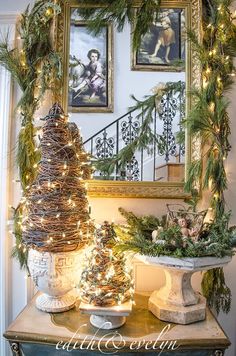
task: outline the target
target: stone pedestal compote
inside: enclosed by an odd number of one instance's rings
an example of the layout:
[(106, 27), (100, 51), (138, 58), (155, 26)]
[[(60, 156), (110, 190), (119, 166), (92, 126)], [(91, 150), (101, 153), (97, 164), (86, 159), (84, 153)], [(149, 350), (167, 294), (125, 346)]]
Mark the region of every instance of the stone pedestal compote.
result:
[(166, 281), (164, 286), (158, 290), (154, 291), (149, 298), (148, 307), (153, 314), (161, 320), (181, 324), (188, 324), (205, 319), (206, 311), (206, 299), (192, 288), (191, 279), (193, 273), (200, 271), (204, 271), (226, 265), (231, 259), (231, 257), (218, 258), (214, 257), (190, 258), (184, 258), (180, 259), (166, 256), (153, 257), (137, 255), (137, 258), (146, 264), (158, 267), (164, 270)]

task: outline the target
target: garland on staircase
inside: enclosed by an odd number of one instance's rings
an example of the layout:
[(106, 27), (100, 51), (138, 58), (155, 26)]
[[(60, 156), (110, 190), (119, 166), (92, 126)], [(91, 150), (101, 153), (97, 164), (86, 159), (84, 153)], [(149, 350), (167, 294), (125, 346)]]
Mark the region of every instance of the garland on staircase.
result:
[[(175, 82), (160, 83), (152, 90), (153, 94), (145, 96), (143, 100), (138, 100), (133, 94), (131, 97), (135, 103), (132, 107), (129, 108), (129, 111), (138, 111), (136, 118), (139, 122), (142, 122), (138, 130), (138, 134), (133, 141), (119, 151), (118, 154), (110, 158), (100, 159), (97, 160), (93, 163), (97, 170), (102, 172), (109, 177), (116, 169), (122, 170), (132, 159), (136, 151), (147, 150), (148, 154), (152, 154), (152, 148), (155, 142), (159, 150), (165, 150), (167, 143), (165, 139), (161, 135), (153, 133), (152, 125), (155, 119), (155, 112), (161, 111), (160, 103), (165, 95), (173, 96), (177, 99), (179, 97), (184, 97), (185, 93), (185, 83), (181, 81)], [(185, 135), (177, 135), (177, 141), (180, 145), (185, 142)], [(178, 109), (182, 112), (181, 108)]]
[[(10, 73), (19, 86), (22, 92), (21, 97), (17, 105), (17, 110), (20, 115), (21, 124), (21, 128), (18, 139), (17, 156), (17, 162), (22, 190), (26, 193), (37, 174), (37, 164), (40, 158), (40, 154), (35, 142), (36, 130), (34, 123), (34, 115), (47, 90), (56, 90), (55, 86), (56, 84), (55, 78), (60, 79), (61, 75), (61, 60), (59, 54), (54, 51), (51, 39), (51, 29), (53, 22), (54, 16), (60, 13), (60, 7), (52, 1), (37, 0), (31, 9), (27, 7), (26, 11), (22, 14), (17, 28), (19, 44), (20, 45), (12, 48), (7, 37), (0, 45), (0, 65), (4, 66)], [(18, 258), (21, 267), (27, 267), (27, 251), (22, 242), (22, 233), (20, 221), (22, 218), (22, 204), (19, 204), (14, 211), (14, 233), (16, 240), (16, 245), (13, 251), (13, 256)]]

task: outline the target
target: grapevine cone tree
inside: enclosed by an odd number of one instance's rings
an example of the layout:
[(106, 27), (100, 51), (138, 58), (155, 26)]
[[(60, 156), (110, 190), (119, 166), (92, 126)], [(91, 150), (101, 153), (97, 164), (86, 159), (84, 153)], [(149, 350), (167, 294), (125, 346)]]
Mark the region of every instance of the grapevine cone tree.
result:
[(121, 304), (132, 299), (133, 293), (133, 283), (131, 274), (126, 265), (126, 262), (123, 254), (119, 254), (113, 251), (113, 248), (117, 242), (116, 236), (113, 227), (108, 222), (104, 222), (101, 228), (97, 229), (95, 237), (95, 246), (88, 261), (87, 267), (83, 270), (81, 279), (80, 288), (81, 297), (84, 302), (97, 306), (108, 307)]
[(84, 246), (88, 240), (93, 229), (93, 225), (90, 219), (88, 202), (86, 196), (86, 191), (83, 177), (91, 173), (87, 159), (87, 154), (82, 150), (80, 134), (75, 124), (68, 124), (67, 119), (60, 105), (55, 103), (49, 112), (49, 114), (44, 118), (45, 122), (42, 129), (41, 150), (41, 160), (39, 164), (37, 178), (29, 188), (27, 193), (23, 199), (24, 209), (23, 214), (24, 218), (22, 223), (23, 237), (24, 244), (30, 247), (43, 251), (56, 252), (64, 252), (78, 249)]

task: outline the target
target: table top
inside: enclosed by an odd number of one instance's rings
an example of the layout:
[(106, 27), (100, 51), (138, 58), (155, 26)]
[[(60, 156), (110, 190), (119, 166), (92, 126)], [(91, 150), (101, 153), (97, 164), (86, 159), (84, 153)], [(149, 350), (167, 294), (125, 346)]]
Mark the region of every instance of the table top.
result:
[(148, 309), (148, 295), (136, 294), (135, 297), (136, 304), (126, 322), (121, 328), (114, 330), (99, 330), (92, 326), (89, 321), (89, 315), (81, 313), (79, 309), (79, 300), (76, 306), (72, 310), (61, 313), (46, 313), (39, 310), (35, 307), (35, 301), (36, 295), (4, 333), (4, 337), (10, 341), (38, 343), (60, 345), (69, 341), (71, 345), (78, 344), (83, 341), (84, 346), (93, 340), (100, 343), (101, 349), (111, 337), (117, 342), (122, 341), (125, 348), (129, 349), (132, 343), (142, 341), (143, 349), (148, 342), (149, 347), (156, 342), (155, 346), (165, 341), (170, 343), (175, 341), (179, 348), (184, 349), (189, 348), (194, 349), (205, 348), (227, 348), (230, 344), (229, 340), (210, 311), (207, 309), (206, 320), (188, 325), (178, 325), (161, 321), (154, 316)]

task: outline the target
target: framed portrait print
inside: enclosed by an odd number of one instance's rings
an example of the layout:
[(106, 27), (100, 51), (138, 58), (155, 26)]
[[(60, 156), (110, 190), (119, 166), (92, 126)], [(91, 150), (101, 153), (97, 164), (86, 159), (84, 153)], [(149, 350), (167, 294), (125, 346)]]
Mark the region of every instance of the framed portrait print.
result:
[(113, 112), (113, 78), (112, 74), (113, 60), (112, 25), (106, 23), (98, 35), (94, 35), (88, 28), (86, 22), (80, 20), (77, 8), (71, 7), (70, 12), (68, 40), (66, 54), (67, 55), (66, 66), (63, 71), (66, 72), (66, 80), (64, 80), (64, 95), (67, 99), (67, 107), (69, 112)]
[(185, 10), (180, 8), (162, 8), (160, 11), (157, 22), (151, 24), (149, 31), (142, 37), (140, 45), (137, 50), (132, 52), (131, 60), (132, 70), (175, 71), (183, 71), (185, 67), (186, 41), (185, 18)]

